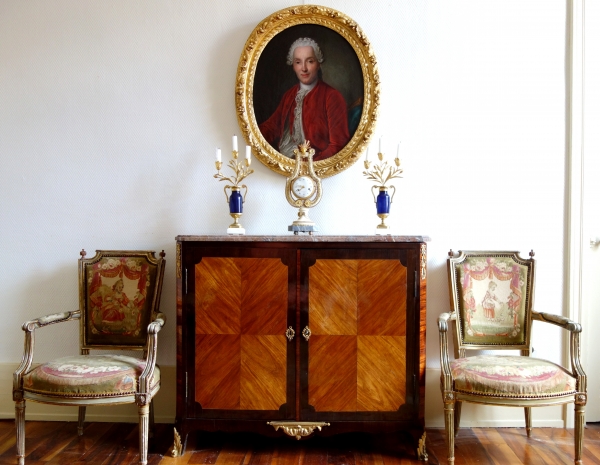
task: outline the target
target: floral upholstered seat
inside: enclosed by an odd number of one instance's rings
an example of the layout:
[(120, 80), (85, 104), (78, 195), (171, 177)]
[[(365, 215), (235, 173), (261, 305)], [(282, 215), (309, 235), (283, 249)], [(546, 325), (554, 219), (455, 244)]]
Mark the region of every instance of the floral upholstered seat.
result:
[[(117, 397), (127, 395), (134, 395), (138, 390), (138, 380), (145, 367), (145, 361), (134, 357), (119, 355), (83, 355), (77, 356), (64, 357), (38, 366), (23, 376), (23, 389), (28, 392), (40, 394), (76, 397)], [(149, 384), (151, 390), (160, 384), (160, 368), (156, 367)]]
[(470, 394), (498, 396), (505, 397), (542, 398), (576, 393), (576, 378), (562, 367), (549, 361), (535, 358), (516, 356), (500, 356), (480, 355), (461, 358), (451, 361), (450, 365), (454, 382), (454, 391)]
[[(587, 399), (586, 377), (579, 360), (581, 325), (561, 316), (538, 312), (533, 309), (535, 264), (532, 251), (529, 259), (523, 259), (516, 251), (462, 251), (456, 256), (451, 250), (447, 264), (451, 311), (441, 314), (438, 320), (440, 343), (441, 383), (449, 464), (454, 464), (454, 437), (459, 427), (462, 401), (483, 404), (524, 408), (527, 436), (531, 434), (531, 407), (575, 403), (575, 417), (574, 464), (581, 465), (584, 427), (584, 412)], [(569, 353), (570, 367), (564, 367), (552, 361), (531, 357), (531, 331), (534, 322), (549, 323), (568, 331), (570, 335)], [(450, 356), (448, 334), (450, 327), (454, 338), (455, 359)], [(506, 355), (509, 350), (521, 355)]]

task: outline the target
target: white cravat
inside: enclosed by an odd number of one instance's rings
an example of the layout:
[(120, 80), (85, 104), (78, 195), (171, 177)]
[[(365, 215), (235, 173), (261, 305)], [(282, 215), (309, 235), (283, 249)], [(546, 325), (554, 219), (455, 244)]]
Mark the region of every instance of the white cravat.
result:
[(279, 149), (282, 154), (291, 158), (295, 157), (293, 150), (297, 149), (298, 145), (304, 142), (305, 138), (302, 122), (303, 102), (305, 96), (317, 85), (317, 80), (308, 86), (300, 82), (300, 87), (295, 97), (295, 102), (293, 131), (291, 133), (288, 126), (286, 127)]

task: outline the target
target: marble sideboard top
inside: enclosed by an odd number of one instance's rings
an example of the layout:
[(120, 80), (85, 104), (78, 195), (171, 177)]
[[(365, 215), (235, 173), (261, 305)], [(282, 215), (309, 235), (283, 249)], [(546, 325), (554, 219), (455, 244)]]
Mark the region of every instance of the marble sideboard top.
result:
[(296, 235), (291, 234), (287, 235), (179, 235), (175, 237), (176, 241), (201, 241), (206, 242), (210, 241), (231, 242), (382, 242), (386, 243), (393, 242), (426, 242), (431, 240), (428, 236), (381, 235), (321, 235), (315, 234), (313, 235), (303, 234)]

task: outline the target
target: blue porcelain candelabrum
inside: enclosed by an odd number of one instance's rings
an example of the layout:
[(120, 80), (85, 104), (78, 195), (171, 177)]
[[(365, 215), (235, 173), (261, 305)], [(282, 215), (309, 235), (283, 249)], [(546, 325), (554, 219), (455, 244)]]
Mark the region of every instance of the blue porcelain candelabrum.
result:
[[(379, 183), (371, 187), (372, 193), (376, 207), (377, 216), (381, 218), (381, 222), (376, 228), (377, 234), (381, 234), (388, 230), (389, 226), (385, 224), (385, 219), (389, 216), (391, 206), (396, 190), (395, 186), (391, 185), (389, 187), (386, 185), (389, 180), (395, 178), (400, 178), (403, 171), (400, 167), (400, 161), (397, 155), (394, 161), (396, 166), (389, 165), (383, 159), (383, 153), (379, 152), (378, 155), (379, 163), (375, 164), (372, 169), (367, 152), (367, 158), (364, 162), (365, 170), (363, 173), (368, 179)], [(388, 190), (393, 189), (392, 195), (390, 197)], [(374, 193), (377, 189), (379, 194)]]
[[(234, 175), (230, 177), (224, 176), (220, 171), (222, 164), (220, 157), (220, 149), (217, 149), (217, 159), (215, 163), (218, 172), (213, 176), (220, 181), (228, 181), (230, 184), (224, 186), (225, 197), (229, 207), (230, 216), (234, 219), (234, 223), (230, 224), (227, 230), (227, 234), (245, 234), (245, 230), (239, 222), (239, 218), (243, 215), (243, 207), (248, 189), (245, 184), (240, 184), (243, 179), (253, 173), (253, 170), (249, 168), (251, 163), (250, 152), (250, 147), (246, 146), (246, 153), (245, 164), (238, 161), (238, 152), (234, 149), (232, 152), (233, 157), (228, 166), (233, 170)], [(244, 194), (241, 193), (241, 189), (245, 189)]]

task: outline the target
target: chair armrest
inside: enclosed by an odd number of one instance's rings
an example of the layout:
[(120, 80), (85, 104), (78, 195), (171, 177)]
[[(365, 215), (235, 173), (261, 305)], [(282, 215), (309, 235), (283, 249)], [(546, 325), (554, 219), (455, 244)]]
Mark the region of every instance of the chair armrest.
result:
[(533, 320), (541, 321), (555, 325), (569, 331), (570, 335), (569, 353), (573, 374), (577, 379), (578, 390), (581, 392), (586, 392), (587, 388), (587, 378), (580, 361), (580, 335), (582, 331), (582, 325), (562, 316), (546, 313), (533, 311), (532, 316)]
[(66, 312), (51, 314), (23, 323), (22, 329), (25, 333), (24, 351), (21, 363), (13, 375), (13, 398), (16, 392), (22, 390), (22, 377), (30, 368), (33, 361), (35, 342), (35, 330), (49, 325), (79, 319), (81, 314), (79, 310), (71, 312)]
[(452, 385), (453, 383), (450, 366), (450, 356), (448, 348), (448, 322), (457, 320), (455, 312), (448, 312), (446, 313), (442, 313), (438, 318), (438, 325), (440, 341), (440, 350), (441, 376), (442, 389), (444, 392), (448, 391), (452, 391)]
[(579, 324), (565, 317), (557, 315), (546, 313), (533, 311), (532, 316), (534, 320), (545, 322), (558, 326), (571, 332), (581, 333), (583, 327)]
[(438, 318), (438, 328), (440, 332), (447, 332), (448, 328), (448, 322), (456, 319), (456, 316), (454, 312), (445, 312), (447, 313), (442, 313)]
[(166, 321), (166, 318), (164, 314), (160, 313), (158, 313), (154, 321), (149, 324), (147, 330), (149, 335), (152, 334), (156, 334), (161, 330), (164, 325)]
[(164, 325), (166, 321), (166, 317), (163, 313), (158, 313), (154, 321), (149, 324), (147, 330), (147, 351), (145, 361), (146, 365), (139, 379), (137, 396), (139, 403), (144, 404), (151, 400), (148, 395), (149, 389), (149, 382), (152, 378), (156, 366), (157, 346), (157, 335)]

